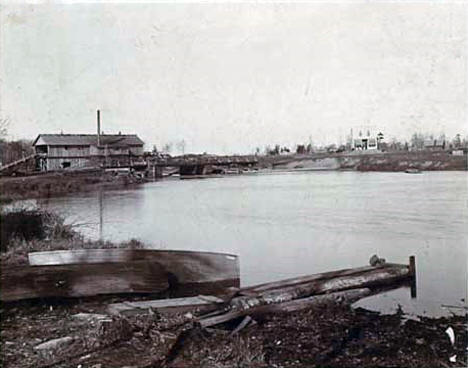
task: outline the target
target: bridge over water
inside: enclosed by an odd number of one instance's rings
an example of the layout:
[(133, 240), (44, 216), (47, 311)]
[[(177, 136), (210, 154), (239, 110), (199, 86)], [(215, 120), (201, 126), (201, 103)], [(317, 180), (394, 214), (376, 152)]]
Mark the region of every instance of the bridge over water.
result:
[(189, 155), (185, 156), (181, 156), (168, 158), (152, 157), (147, 159), (149, 169), (153, 172), (154, 176), (161, 176), (163, 167), (178, 167), (181, 175), (203, 175), (207, 174), (216, 167), (229, 167), (233, 166), (240, 167), (246, 167), (255, 165), (259, 162), (257, 156), (251, 155), (234, 155), (226, 156), (196, 155)]

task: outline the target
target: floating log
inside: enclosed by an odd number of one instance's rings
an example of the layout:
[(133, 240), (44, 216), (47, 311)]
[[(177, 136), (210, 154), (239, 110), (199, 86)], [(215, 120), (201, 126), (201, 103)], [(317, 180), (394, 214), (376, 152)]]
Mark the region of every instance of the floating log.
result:
[(12, 301), (24, 299), (50, 297), (78, 297), (119, 293), (157, 293), (168, 289), (169, 285), (167, 271), (158, 264), (141, 261), (119, 263), (100, 263), (83, 265), (41, 266), (32, 267), (28, 266), (3, 267), (0, 277), (1, 282), (0, 297), (1, 301)]
[(205, 296), (201, 295), (196, 297), (191, 297), (167, 299), (163, 299), (146, 301), (132, 302), (114, 303), (109, 305), (107, 309), (112, 314), (129, 315), (148, 314), (152, 311), (156, 311), (163, 314), (180, 313), (197, 309), (199, 311), (211, 310), (224, 302), (222, 299), (212, 296)]
[(100, 263), (114, 263), (136, 261), (144, 261), (159, 265), (169, 274), (169, 280), (171, 296), (194, 296), (200, 294), (214, 294), (222, 292), (229, 287), (239, 287), (240, 281), (239, 261), (237, 256), (231, 254), (210, 252), (140, 249), (125, 249), (113, 248), (109, 249), (94, 249), (64, 250), (28, 253), (30, 266), (41, 266), (70, 265), (79, 264), (84, 265)]
[(199, 326), (203, 328), (209, 327), (248, 315), (254, 317), (258, 317), (272, 313), (289, 313), (316, 307), (323, 304), (332, 303), (352, 303), (362, 298), (371, 294), (371, 290), (367, 288), (361, 288), (350, 290), (330, 293), (330, 294), (317, 295), (305, 298), (274, 304), (259, 305), (248, 309), (240, 310), (233, 310), (224, 314), (207, 318), (202, 318), (198, 320)]

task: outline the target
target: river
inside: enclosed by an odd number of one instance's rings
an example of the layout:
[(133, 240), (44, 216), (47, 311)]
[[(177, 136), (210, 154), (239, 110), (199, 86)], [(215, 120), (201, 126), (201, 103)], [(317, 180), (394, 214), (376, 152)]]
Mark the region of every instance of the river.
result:
[(441, 308), (441, 304), (462, 305), (467, 296), (468, 192), (468, 177), (466, 172), (425, 172), (421, 174), (389, 173), (327, 172), (278, 173), (267, 175), (244, 175), (213, 179), (189, 180), (165, 180), (145, 184), (137, 188), (80, 194), (38, 201), (40, 205), (63, 214), (69, 223), (82, 224), (79, 228), (88, 238), (120, 241), (137, 238), (154, 248), (215, 251), (234, 253), (240, 256), (242, 286), (312, 273), (366, 265), (371, 255), (377, 254), (390, 262), (407, 263), (409, 255), (415, 255), (417, 266), (417, 299), (411, 299), (409, 288), (402, 288), (361, 300), (358, 305), (383, 312), (392, 312), (399, 304), (409, 315), (424, 314), (434, 316), (447, 314), (448, 310)]

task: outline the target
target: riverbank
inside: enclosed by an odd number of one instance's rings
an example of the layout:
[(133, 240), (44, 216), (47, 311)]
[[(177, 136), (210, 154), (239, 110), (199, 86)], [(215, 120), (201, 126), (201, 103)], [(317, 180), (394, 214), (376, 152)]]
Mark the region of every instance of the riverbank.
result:
[[(466, 333), (467, 315), (441, 318), (413, 317), (409, 319), (400, 310), (391, 315), (383, 315), (336, 302), (316, 305), (303, 312), (257, 315), (242, 329), (243, 317), (214, 327), (202, 329), (197, 322), (198, 309), (176, 314), (166, 314), (153, 310), (146, 314), (124, 316), (109, 314), (108, 305), (112, 303), (154, 299), (161, 295), (130, 295), (120, 295), (79, 298), (42, 299), (4, 303), (0, 306), (1, 324), (1, 362), (3, 367), (110, 367), (165, 367), (169, 368), (190, 367), (227, 367), (240, 366), (248, 368), (271, 367), (409, 367), (431, 366), (457, 367), (466, 365), (467, 337)], [(65, 238), (62, 231), (53, 231), (42, 239), (8, 241), (8, 247), (2, 253), (2, 266), (27, 264), (27, 252), (42, 250), (117, 247), (145, 247), (136, 241), (123, 244), (88, 242), (69, 228)], [(63, 226), (63, 222), (53, 221), (54, 228)], [(447, 330), (453, 331), (454, 341), (450, 340)]]
[[(384, 315), (343, 305), (329, 304), (305, 311), (281, 315), (270, 315), (251, 323), (238, 333), (232, 333), (238, 322), (215, 329), (204, 329), (194, 328), (193, 313), (170, 315), (156, 314), (122, 317), (106, 315), (106, 303), (122, 301), (122, 297), (75, 300), (43, 301), (17, 303), (2, 306), (1, 346), (3, 367), (102, 367), (235, 367), (257, 368), (262, 367), (455, 367), (467, 366), (466, 353), (467, 341), (466, 328), (467, 318), (458, 316), (434, 319), (422, 317), (418, 320), (408, 319), (400, 312), (390, 315)], [(447, 329), (452, 329), (455, 338), (452, 345)], [(48, 344), (41, 345), (54, 339), (60, 339)]]
[(467, 155), (457, 156), (445, 151), (401, 151), (397, 152), (362, 152), (324, 153), (305, 155), (265, 156), (260, 159), (259, 165), (265, 167), (271, 167), (272, 169), (291, 170), (341, 170), (364, 171), (377, 171), (392, 172), (403, 171), (414, 168), (425, 171), (436, 171), (467, 170), (468, 166)]
[(61, 172), (20, 177), (0, 177), (0, 203), (8, 203), (15, 200), (41, 198), (61, 196), (73, 193), (91, 191), (101, 188), (107, 189), (122, 188), (128, 187), (142, 182), (142, 179), (129, 175), (123, 176), (115, 175), (98, 170), (89, 170), (91, 171)]

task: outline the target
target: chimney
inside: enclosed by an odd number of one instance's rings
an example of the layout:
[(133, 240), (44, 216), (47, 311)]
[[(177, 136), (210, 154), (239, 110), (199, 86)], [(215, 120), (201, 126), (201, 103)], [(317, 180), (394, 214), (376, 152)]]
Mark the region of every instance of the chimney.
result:
[(101, 143), (100, 140), (101, 129), (100, 124), (100, 110), (97, 110), (97, 144), (99, 147)]

